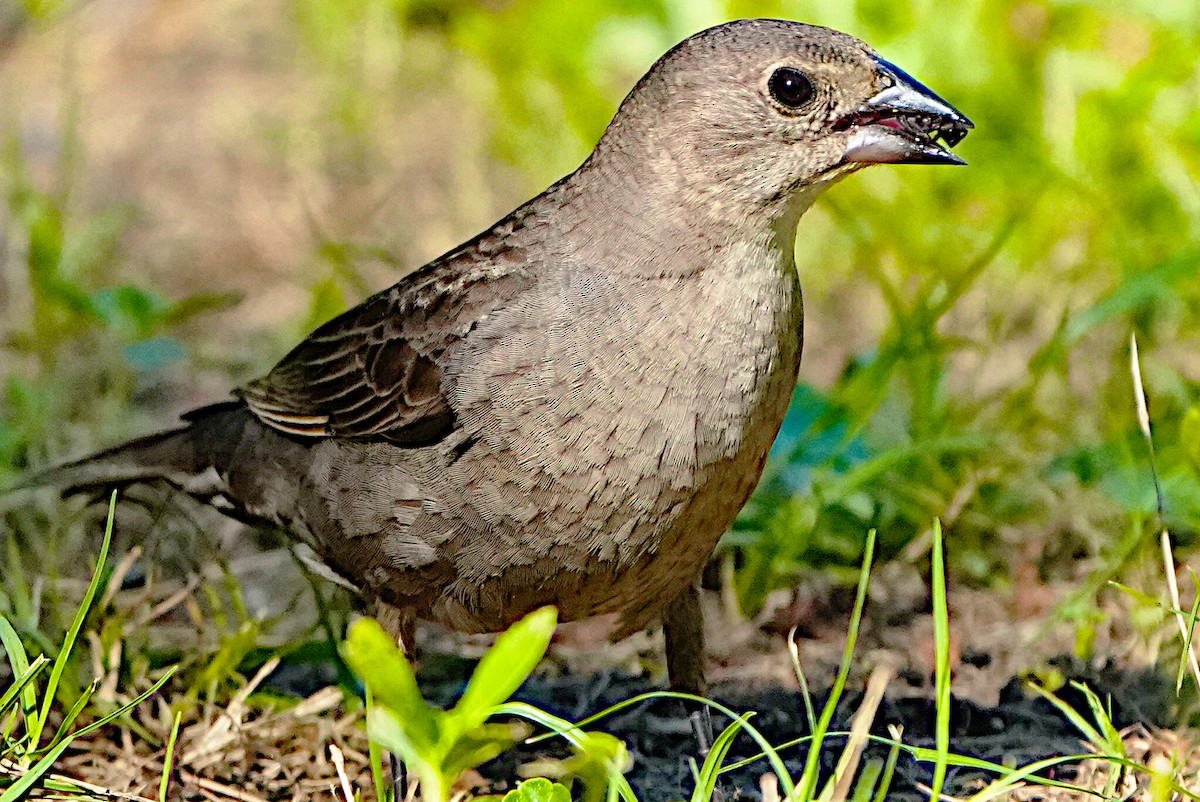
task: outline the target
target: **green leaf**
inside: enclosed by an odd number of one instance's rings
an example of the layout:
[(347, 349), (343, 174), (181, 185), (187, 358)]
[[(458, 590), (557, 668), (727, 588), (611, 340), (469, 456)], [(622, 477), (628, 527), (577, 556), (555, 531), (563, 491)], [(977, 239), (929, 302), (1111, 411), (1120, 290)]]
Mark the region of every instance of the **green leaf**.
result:
[(158, 796), (158, 802), (167, 802), (167, 796), (174, 760), (174, 752), (181, 721), (181, 712), (176, 711), (166, 747), (162, 773), (160, 777)]
[(190, 695), (198, 695), (202, 688), (206, 690), (226, 681), (236, 673), (238, 667), (256, 645), (261, 634), (261, 625), (256, 620), (243, 620), (232, 635), (225, 637), (216, 653), (200, 673), (189, 691)]
[(98, 677), (86, 686), (83, 691), (63, 719), (47, 746), (52, 748), (65, 739), (69, 740), (76, 736), (71, 734), (70, 730), (85, 708), (100, 685), (101, 681)]
[(1075, 726), (1090, 744), (1107, 756), (1107, 742), (1103, 735), (1074, 708), (1049, 691), (1032, 682), (1027, 681), (1026, 686), (1049, 702), (1061, 712), (1071, 724)]
[(516, 723), (482, 724), (474, 730), (456, 739), (442, 762), (442, 770), (446, 775), (456, 778), (465, 770), (478, 766), (496, 757), (514, 745), (529, 732), (528, 728)]
[(937, 754), (930, 796), (932, 802), (940, 799), (947, 773), (949, 752), (951, 697), (951, 687), (949, 614), (944, 553), (944, 540), (940, 519), (934, 519), (931, 576), (935, 642), (936, 708), (935, 739)]
[(736, 737), (741, 731), (753, 713), (747, 713), (733, 720), (715, 739), (709, 752), (700, 768), (691, 797), (692, 802), (706, 802), (714, 797), (722, 765)]
[(516, 788), (504, 795), (502, 802), (571, 802), (570, 792), (565, 786), (545, 778), (535, 778), (521, 782)]
[[(12, 683), (0, 696), (0, 715), (4, 714), (14, 703), (20, 693), (23, 701), (23, 708), (27, 711), (35, 709), (36, 705), (36, 697), (30, 699), (29, 694), (25, 692), (28, 688), (34, 688), (30, 684), (35, 677), (49, 664), (49, 660), (43, 655), (39, 655), (26, 671), (14, 679)], [(0, 740), (8, 738), (10, 732), (0, 729)]]
[(432, 711), (421, 695), (412, 666), (390, 637), (373, 618), (361, 618), (352, 625), (343, 648), (343, 655), (347, 663), (366, 685), (380, 707), (395, 715), (398, 725), (415, 748), (426, 751), (438, 741), (438, 726)]
[[(36, 689), (28, 683), (41, 668), (39, 667), (31, 673), (27, 655), (18, 635), (5, 616), (0, 616), (0, 643), (5, 649), (14, 677), (19, 678), (13, 688), (23, 688), (21, 695), (22, 703), (27, 719), (35, 714), (37, 706)], [(40, 654), (35, 664), (40, 660), (43, 664), (49, 661)], [(8, 699), (8, 692), (4, 697)]]
[(212, 311), (218, 311), (232, 308), (242, 301), (243, 295), (237, 292), (207, 292), (190, 295), (172, 304), (168, 312), (164, 315), (163, 322), (167, 324), (175, 324), (187, 321), (199, 315)]
[[(661, 698), (688, 699), (708, 704), (731, 718), (738, 718), (736, 713), (716, 703), (707, 702), (699, 697), (673, 692), (653, 692), (632, 697), (592, 716), (578, 725), (523, 702), (506, 702), (495, 711), (499, 715), (514, 715), (543, 726), (567, 741), (577, 755), (595, 754), (597, 750), (612, 757), (606, 764), (610, 792), (627, 802), (637, 802), (637, 798), (623, 773), (629, 768), (628, 751), (620, 740), (602, 733), (585, 732), (579, 728), (584, 723), (602, 718), (626, 707), (631, 707), (648, 699)], [(772, 765), (773, 769), (781, 773), (781, 781), (790, 791), (791, 787), (784, 763), (775, 756)], [(746, 730), (765, 750), (770, 748), (764, 737), (753, 728), (746, 724)], [(544, 735), (530, 741), (535, 742), (550, 735)]]
[(1123, 737), (1111, 720), (1111, 715), (1097, 694), (1089, 687), (1077, 681), (1072, 681), (1071, 685), (1084, 695), (1099, 730), (1103, 735), (1109, 751), (1106, 753), (1123, 758), (1127, 758)]
[(496, 706), (508, 700), (528, 677), (544, 656), (557, 624), (557, 610), (552, 607), (544, 607), (524, 617), (499, 636), (475, 669), (461, 698), (451, 712), (465, 733), (484, 722)]
[(124, 716), (140, 704), (154, 695), (166, 684), (177, 671), (178, 666), (173, 666), (158, 680), (145, 691), (113, 711), (95, 720), (71, 734), (70, 739), (80, 738)]
[(890, 743), (888, 756), (882, 770), (879, 782), (876, 788), (873, 802), (886, 802), (895, 771), (900, 751), (900, 744), (894, 741)]
[[(823, 744), (839, 701), (844, 691), (857, 641), (867, 596), (871, 567), (873, 563), (877, 533), (873, 528), (867, 534), (855, 601), (851, 615), (847, 640), (843, 651), (842, 662), (812, 735), (812, 741), (801, 777), (796, 786), (800, 799), (809, 800), (814, 798), (820, 765), (819, 760)], [(793, 796), (793, 790), (787, 787), (786, 772), (777, 775), (789, 798)]]
[(1115, 581), (1110, 581), (1106, 584), (1123, 592), (1124, 592), (1142, 605), (1160, 607), (1162, 606), (1161, 602), (1157, 599), (1144, 592)]
[[(368, 740), (368, 758), (371, 770), (372, 784), (379, 802), (394, 802), (395, 793), (392, 784), (384, 781), (382, 753), (378, 740), (373, 737)], [(375, 707), (373, 696), (368, 686), (365, 692), (366, 707), (369, 710)]]
[(1170, 297), (1176, 292), (1175, 284), (1192, 278), (1200, 261), (1200, 251), (1189, 247), (1150, 268), (1136, 272), (1129, 276), (1109, 294), (1089, 308), (1071, 317), (1066, 327), (1064, 334), (1067, 344), (1073, 344), (1089, 331), (1104, 322), (1117, 316), (1130, 314), (1138, 309)]
[(336, 280), (330, 277), (315, 284), (310, 291), (310, 306), (304, 327), (306, 331), (324, 324), (346, 309), (346, 301), (345, 296)]

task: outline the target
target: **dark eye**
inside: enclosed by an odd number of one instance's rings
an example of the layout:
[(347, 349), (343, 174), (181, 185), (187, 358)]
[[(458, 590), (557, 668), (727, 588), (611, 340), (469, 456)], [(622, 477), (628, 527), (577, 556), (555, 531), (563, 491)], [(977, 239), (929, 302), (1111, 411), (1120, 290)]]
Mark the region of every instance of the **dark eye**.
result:
[(811, 80), (802, 72), (792, 67), (781, 67), (772, 74), (768, 83), (769, 90), (773, 98), (783, 106), (794, 109), (803, 105), (813, 97), (815, 90)]

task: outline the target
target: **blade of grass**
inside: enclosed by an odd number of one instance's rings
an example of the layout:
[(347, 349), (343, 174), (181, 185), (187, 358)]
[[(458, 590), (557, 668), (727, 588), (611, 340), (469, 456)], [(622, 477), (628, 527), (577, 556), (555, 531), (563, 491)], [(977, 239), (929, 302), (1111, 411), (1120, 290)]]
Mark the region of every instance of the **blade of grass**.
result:
[(177, 711), (174, 717), (171, 731), (169, 736), (164, 759), (163, 771), (160, 779), (158, 795), (158, 802), (167, 802), (167, 793), (173, 768), (174, 751), (181, 721), (181, 712)]
[[(378, 743), (373, 739), (368, 739), (368, 751), (372, 780), (377, 798), (381, 802), (392, 802), (396, 790), (390, 784), (385, 782), (383, 771), (382, 751)], [(364, 688), (365, 696), (365, 702), (367, 709), (373, 708), (374, 704), (373, 697), (369, 688)]]
[[(586, 735), (579, 726), (527, 703), (521, 702), (509, 701), (494, 707), (494, 715), (513, 715), (541, 725), (551, 730), (578, 749), (586, 749)], [(614, 769), (609, 772), (609, 782), (616, 785), (620, 798), (626, 802), (639, 802), (628, 781), (620, 771)], [(732, 719), (736, 719), (737, 715), (707, 700), (687, 694), (664, 692), (653, 694), (643, 694), (648, 697), (669, 696), (677, 698), (689, 698), (695, 701), (714, 705)], [(763, 738), (750, 724), (744, 724), (745, 730), (765, 742)], [(528, 739), (526, 743), (540, 739)]]
[(177, 671), (178, 666), (173, 666), (158, 680), (148, 689), (133, 699), (108, 714), (97, 719), (89, 724), (74, 732), (71, 737), (78, 738), (88, 734), (120, 718), (157, 692)]
[(753, 713), (749, 713), (738, 717), (726, 727), (714, 741), (696, 777), (696, 781), (690, 802), (709, 802), (713, 797), (720, 773), (721, 766), (737, 735), (743, 728)]
[[(1183, 645), (1182, 659), (1187, 661), (1198, 689), (1200, 689), (1200, 664), (1192, 647), (1191, 636), (1195, 620), (1196, 605), (1200, 605), (1200, 595), (1193, 607), (1192, 618), (1188, 622), (1180, 613), (1175, 615)], [(1168, 531), (1165, 527), (1160, 534), (1160, 539), (1163, 558), (1164, 571), (1173, 608), (1178, 611), (1181, 607), (1180, 597), (1170, 536)], [(1182, 684), (1182, 674), (1177, 682), (1177, 694)]]
[[(28, 657), (20, 638), (8, 620), (4, 616), (0, 616), (0, 644), (4, 647), (14, 677), (21, 677), (26, 675), (30, 668)], [(27, 721), (36, 716), (37, 704), (36, 688), (26, 684), (21, 692), (22, 708)], [(38, 656), (44, 660), (44, 656)]]
[(72, 740), (68, 739), (63, 741), (53, 748), (31, 768), (3, 792), (0, 796), (0, 802), (16, 802), (23, 799), (44, 774), (49, 770), (69, 746)]
[(1136, 334), (1131, 332), (1130, 345), (1130, 367), (1134, 385), (1136, 413), (1140, 430), (1147, 444), (1151, 473), (1156, 493), (1157, 510), (1159, 521), (1163, 520), (1165, 503), (1158, 472), (1147, 400), (1144, 390), (1140, 367), (1140, 362)]
[[(1134, 385), (1137, 420), (1147, 446), (1151, 473), (1156, 494), (1158, 518), (1161, 524), (1164, 518), (1164, 495), (1159, 477), (1147, 400), (1142, 379), (1136, 333), (1131, 333), (1130, 344), (1130, 368)], [(1178, 611), (1181, 605), (1172, 549), (1168, 530), (1164, 525), (1160, 537), (1166, 579), (1173, 607)], [(1180, 614), (1175, 614), (1184, 648), (1183, 656), (1191, 670), (1198, 689), (1200, 689), (1200, 664), (1191, 644), (1191, 630), (1195, 620), (1193, 614), (1191, 627)], [(1177, 682), (1177, 694), (1182, 684), (1182, 676)]]
[(54, 735), (48, 743), (46, 748), (52, 748), (63, 739), (70, 737), (70, 728), (82, 713), (101, 683), (101, 679), (95, 679), (85, 688), (61, 722)]
[(1061, 712), (1075, 728), (1080, 731), (1088, 742), (1098, 747), (1106, 746), (1106, 740), (1103, 735), (1072, 707), (1054, 694), (1032, 682), (1026, 682), (1026, 686), (1047, 700)]
[[(1097, 758), (1096, 753), (1084, 753), (1047, 758), (1018, 769), (978, 758), (951, 753), (947, 756), (948, 766), (989, 772), (1003, 778), (1018, 774), (1023, 778), (1034, 773), (1056, 766)], [(882, 743), (908, 755), (918, 762), (933, 763), (937, 760), (937, 750), (905, 744), (897, 739), (871, 734), (867, 739), (873, 743)], [(1047, 778), (1038, 778), (1039, 784), (1095, 796), (1095, 792), (1072, 784)], [(723, 768), (723, 772), (734, 771), (752, 764), (763, 758), (764, 754), (760, 753), (729, 764)], [(775, 748), (780, 751), (812, 741), (811, 736), (805, 736), (782, 743)], [(849, 737), (849, 732), (831, 731), (826, 736), (837, 737)], [(1184, 791), (1180, 792), (1200, 802), (1200, 795)], [(884, 802), (877, 796), (876, 802)]]
[(35, 719), (29, 722), (30, 742), (32, 748), (36, 748), (46, 724), (64, 671), (69, 661), (70, 656), (101, 582), (103, 571), (111, 541), (114, 521), (117, 492), (114, 490), (110, 498), (108, 513), (103, 540), (90, 583), (63, 641), (46, 686), (43, 692), (41, 709)]
[[(1180, 693), (1182, 689), (1183, 679), (1189, 665), (1193, 666), (1193, 676), (1195, 676), (1196, 657), (1193, 647), (1193, 641), (1197, 617), (1200, 613), (1200, 587), (1195, 592), (1195, 597), (1192, 608), (1189, 614), (1187, 632), (1180, 658), (1176, 679), (1176, 694)], [(1200, 691), (1200, 677), (1196, 677), (1198, 691)]]
[(832, 802), (845, 802), (848, 795), (864, 748), (867, 742), (866, 737), (873, 722), (879, 705), (883, 698), (885, 690), (894, 672), (890, 666), (879, 666), (870, 675), (862, 702), (852, 721), (850, 736), (836, 767), (833, 780), (821, 795), (822, 800), (828, 798)]
[(801, 663), (799, 653), (799, 646), (796, 639), (796, 627), (793, 627), (788, 635), (788, 651), (800, 686), (801, 694), (805, 709), (806, 717), (810, 732), (816, 732), (817, 723), (814, 706), (804, 670)]
[(935, 728), (935, 740), (937, 755), (931, 787), (931, 802), (936, 802), (940, 799), (947, 772), (949, 749), (949, 732), (951, 705), (950, 686), (950, 648), (949, 615), (945, 572), (943, 535), (940, 520), (935, 519), (933, 530), (932, 559), (932, 585), (935, 650), (936, 719)]
[(1084, 695), (1095, 720), (1105, 739), (1105, 744), (1108, 748), (1108, 753), (1124, 758), (1128, 756), (1122, 736), (1113, 723), (1110, 710), (1093, 690), (1083, 683), (1072, 681), (1071, 685)]
[(869, 761), (864, 764), (860, 775), (854, 786), (854, 792), (850, 798), (850, 802), (870, 802), (874, 790), (884, 768), (884, 764), (879, 761)]
[[(704, 704), (732, 719), (736, 719), (739, 715), (721, 704), (712, 700), (689, 694), (671, 691), (653, 691), (636, 695), (613, 705), (572, 725), (577, 728), (582, 728), (622, 710), (652, 699), (667, 698), (692, 701)], [(785, 795), (791, 793), (794, 785), (778, 752), (757, 729), (748, 723), (743, 727), (746, 732), (763, 750), (752, 759), (741, 761), (731, 766), (722, 767), (721, 772), (725, 773), (736, 767), (740, 767), (767, 758), (785, 790)], [(528, 738), (525, 743), (533, 744), (551, 737), (554, 732)], [(508, 706), (519, 705), (523, 710), (530, 706), (517, 702), (510, 702), (497, 708), (497, 713), (504, 712)], [(790, 745), (805, 742), (809, 739), (805, 738), (788, 743)], [(529, 717), (519, 711), (512, 714)], [(537, 723), (539, 719), (529, 718)]]
[[(18, 695), (24, 696), (23, 692), (42, 671), (49, 664), (49, 660), (43, 655), (39, 655), (24, 673), (16, 678), (0, 698), (0, 715), (9, 710), (17, 700)], [(7, 740), (11, 733), (11, 724), (15, 723), (15, 711), (12, 719), (0, 733), (0, 740)]]
[[(1200, 577), (1189, 567), (1188, 571), (1193, 583), (1194, 602), (1188, 618), (1187, 636), (1184, 642), (1184, 647), (1181, 653), (1176, 679), (1176, 690), (1177, 696), (1182, 689), (1183, 679), (1189, 663), (1195, 664), (1195, 656), (1193, 646), (1193, 641), (1197, 618), (1200, 613)], [(1200, 679), (1197, 679), (1197, 691), (1200, 691)]]
[[(876, 539), (876, 530), (870, 530), (867, 535), (855, 600), (851, 615), (847, 641), (843, 653), (842, 662), (813, 734), (801, 779), (793, 791), (788, 792), (784, 797), (789, 800), (812, 800), (819, 772), (821, 750), (826, 732), (836, 711), (837, 704), (844, 690), (848, 677), (852, 656), (855, 649), (865, 603)], [(785, 775), (780, 777), (781, 782), (785, 780)]]
[(898, 727), (893, 726), (890, 731), (894, 739), (890, 747), (874, 798), (873, 802), (885, 802), (894, 774), (900, 752), (902, 730)]

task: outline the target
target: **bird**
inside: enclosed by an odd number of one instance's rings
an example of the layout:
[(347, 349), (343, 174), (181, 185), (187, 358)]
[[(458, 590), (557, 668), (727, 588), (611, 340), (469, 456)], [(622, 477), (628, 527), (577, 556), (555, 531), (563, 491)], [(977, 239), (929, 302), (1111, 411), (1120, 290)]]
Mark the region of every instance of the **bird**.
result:
[(662, 622), (669, 684), (676, 691), (705, 694), (704, 635), (697, 577), (755, 487), (798, 381), (804, 316), (794, 247), (799, 219), (823, 191), (870, 164), (965, 165), (952, 151), (974, 124), (951, 104), (857, 38), (831, 29), (787, 20), (743, 19), (706, 29), (674, 46), (637, 82), (582, 165), (489, 228), (316, 329), (265, 375), (235, 390), (231, 399), (186, 413), (180, 425), (48, 470), (32, 479), (70, 493), (161, 481), (251, 525), (282, 528), (363, 594), (404, 648), (411, 650), (418, 618), (470, 633), (499, 631), (539, 606), (554, 605), (562, 622), (608, 615), (618, 620), (614, 639)]

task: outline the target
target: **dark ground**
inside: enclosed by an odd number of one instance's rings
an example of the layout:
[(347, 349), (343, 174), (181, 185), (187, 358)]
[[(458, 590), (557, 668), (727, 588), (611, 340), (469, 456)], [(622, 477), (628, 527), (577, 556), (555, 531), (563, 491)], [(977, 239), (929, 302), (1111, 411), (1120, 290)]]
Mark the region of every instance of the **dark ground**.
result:
[[(951, 717), (951, 752), (1009, 765), (1022, 765), (1044, 758), (1085, 751), (1076, 731), (1050, 704), (1026, 692), (1016, 678), (1006, 686), (996, 707), (986, 707), (955, 697)], [(624, 740), (635, 761), (628, 777), (642, 801), (688, 798), (693, 784), (687, 759), (696, 751), (678, 702), (663, 699), (625, 710), (596, 726)], [(656, 688), (643, 678), (613, 673), (581, 677), (568, 676), (532, 681), (518, 695), (526, 701), (574, 717), (615, 704), (635, 694)], [(1104, 698), (1112, 698), (1117, 728), (1134, 724), (1165, 725), (1172, 694), (1170, 682), (1150, 672), (1132, 673), (1110, 670), (1077, 675)], [(752, 722), (773, 745), (807, 734), (805, 706), (799, 692), (774, 686), (748, 687), (730, 684), (714, 687), (711, 696), (735, 711), (756, 711)], [(889, 724), (902, 726), (906, 744), (934, 747), (934, 706), (928, 699), (884, 697), (871, 732), (887, 737)], [(932, 766), (901, 755), (889, 800), (928, 799), (916, 784), (931, 784)], [(758, 799), (759, 779), (766, 769), (765, 763), (757, 763), (728, 775), (726, 789), (736, 798)], [(499, 781), (516, 776), (516, 765), (537, 753), (531, 749), (521, 749), (495, 760), (482, 770), (485, 777)], [(945, 792), (958, 796), (980, 789), (989, 779), (981, 772), (961, 770), (952, 772)], [(839, 706), (831, 730), (846, 731), (861, 699), (861, 693), (849, 693)], [(731, 751), (730, 763), (759, 753), (754, 741), (742, 734)], [(797, 747), (781, 753), (794, 778), (801, 774), (807, 751)], [(843, 739), (833, 739), (822, 755), (823, 767), (831, 773), (842, 751)], [(1087, 716), (1086, 702), (1080, 693), (1069, 693), (1069, 701)], [(868, 754), (883, 761), (887, 749), (877, 745)], [(1073, 773), (1065, 766), (1054, 777), (1068, 781)], [(719, 715), (713, 723), (718, 732), (728, 722)]]
[[(989, 706), (954, 696), (951, 717), (951, 753), (1011, 766), (1024, 765), (1045, 758), (1087, 752), (1076, 730), (1057, 709), (1027, 690), (1022, 679), (1012, 678), (1001, 690), (997, 704)], [(679, 702), (657, 698), (623, 710), (588, 727), (613, 734), (626, 743), (634, 763), (627, 777), (642, 802), (689, 799), (693, 785), (689, 763), (697, 749)], [(1120, 729), (1137, 724), (1153, 727), (1168, 726), (1175, 697), (1170, 679), (1151, 670), (1132, 671), (1110, 666), (1091, 669), (1066, 656), (1050, 661), (1066, 680), (1080, 680), (1111, 704), (1114, 723)], [(575, 722), (638, 694), (663, 688), (652, 677), (613, 670), (595, 674), (535, 675), (518, 693), (516, 697)], [(751, 723), (773, 744), (783, 744), (809, 732), (802, 694), (773, 682), (751, 683), (736, 681), (716, 684), (709, 695), (737, 712), (756, 711)], [(934, 707), (930, 698), (888, 695), (880, 706), (871, 733), (887, 737), (890, 724), (902, 727), (905, 744), (934, 748)], [(476, 790), (481, 793), (503, 791), (521, 774), (519, 767), (544, 757), (563, 758), (570, 754), (561, 741), (550, 740), (510, 751), (479, 769), (487, 785)], [(426, 660), (419, 679), (428, 698), (446, 704), (456, 697), (474, 662), (444, 655)], [(897, 802), (927, 798), (933, 767), (901, 753), (888, 799)], [(764, 760), (725, 775), (724, 790), (727, 799), (760, 799), (759, 780), (769, 768)], [(990, 779), (984, 771), (951, 769), (944, 792), (959, 797), (980, 790)], [(331, 677), (315, 677), (308, 670), (283, 669), (267, 683), (305, 693)], [(861, 690), (848, 690), (837, 710), (830, 730), (846, 731), (863, 698)], [(730, 763), (759, 754), (749, 735), (739, 735), (726, 762)], [(844, 738), (829, 738), (822, 756), (823, 771), (831, 773), (843, 749)], [(794, 778), (803, 771), (806, 749), (794, 746), (780, 753)], [(1084, 695), (1064, 685), (1057, 694), (1092, 721)], [(1073, 764), (1056, 767), (1051, 778), (1070, 782), (1076, 773)], [(887, 748), (879, 744), (867, 750), (867, 760), (885, 760)], [(718, 714), (713, 719), (718, 734), (728, 720)], [(817, 693), (818, 716), (827, 691)], [(986, 655), (973, 654), (969, 659), (986, 662)]]

